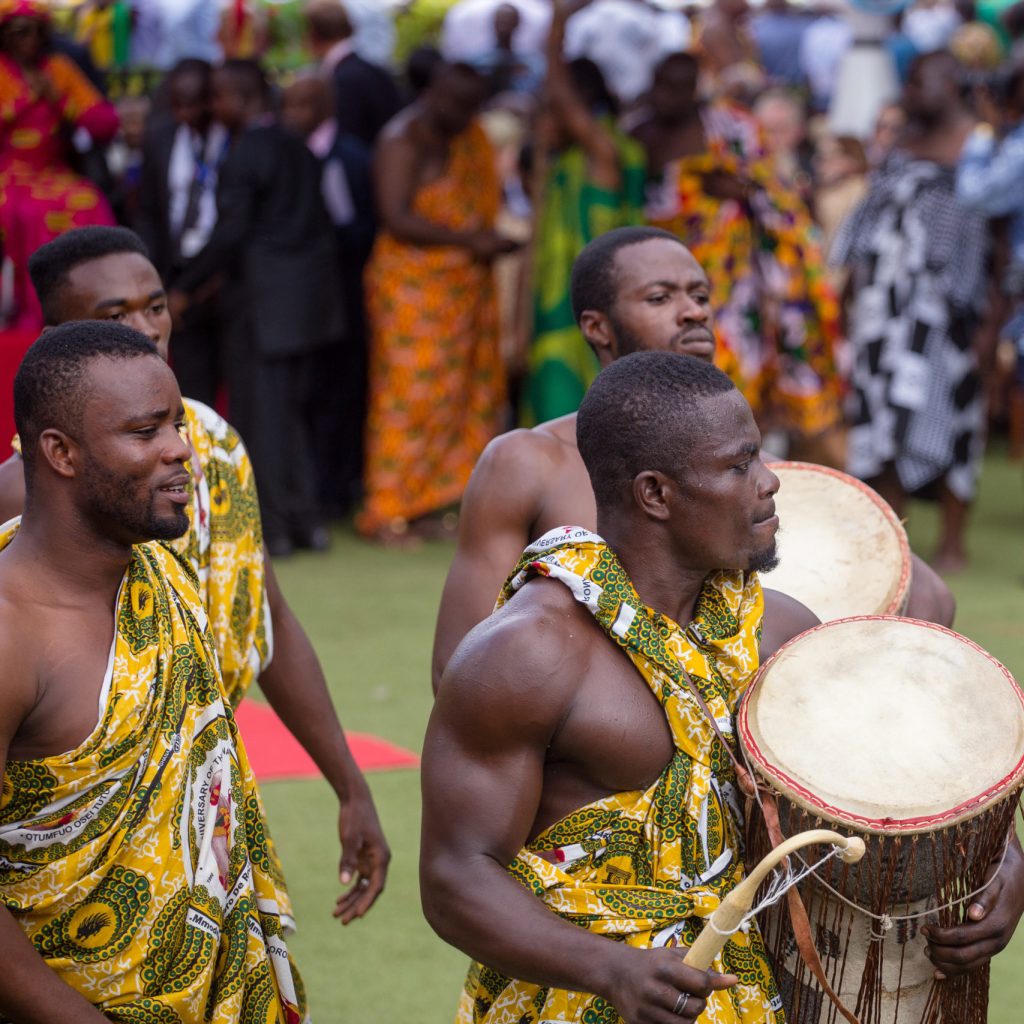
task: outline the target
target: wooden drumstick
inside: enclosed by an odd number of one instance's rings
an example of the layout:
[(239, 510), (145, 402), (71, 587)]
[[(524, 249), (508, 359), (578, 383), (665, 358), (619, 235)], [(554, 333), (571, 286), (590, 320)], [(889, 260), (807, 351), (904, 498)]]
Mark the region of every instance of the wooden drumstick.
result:
[(839, 849), (838, 856), (846, 863), (856, 863), (863, 857), (866, 849), (863, 840), (857, 837), (845, 837), (829, 830), (817, 829), (801, 833), (786, 840), (764, 857), (748, 876), (729, 893), (707, 921), (703, 930), (684, 958), (684, 964), (702, 970), (709, 970), (714, 959), (725, 946), (751, 908), (757, 891), (765, 877), (786, 857), (797, 850), (813, 844), (831, 844)]

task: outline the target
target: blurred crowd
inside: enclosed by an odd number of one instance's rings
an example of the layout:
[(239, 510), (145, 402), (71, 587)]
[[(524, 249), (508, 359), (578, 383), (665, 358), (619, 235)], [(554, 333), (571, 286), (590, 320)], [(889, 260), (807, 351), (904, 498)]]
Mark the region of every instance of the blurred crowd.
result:
[[(453, 532), (457, 505), (478, 455), (497, 432), (573, 413), (598, 367), (571, 300), (571, 264), (586, 242), (614, 227), (650, 223), (680, 236), (707, 273), (719, 363), (748, 397), (772, 452), (844, 468), (873, 484), (902, 515), (909, 495), (935, 498), (943, 510), (935, 565), (951, 571), (965, 564), (964, 530), (989, 430), (1008, 429), (1013, 454), (1024, 455), (1024, 2), (927, 0), (791, 5), (785, 0), (715, 0), (699, 6), (652, 0), (318, 0), (273, 5), (243, 0), (89, 0), (76, 6), (0, 0), (0, 312), (7, 327), (36, 331), (44, 322), (25, 269), (34, 249), (70, 227), (121, 222), (141, 235), (163, 280), (175, 327), (170, 356), (184, 395), (226, 408), (253, 454), (269, 551), (324, 547), (328, 519), (353, 514), (363, 535), (394, 544)], [(620, 347), (629, 345), (629, 325), (615, 324)]]

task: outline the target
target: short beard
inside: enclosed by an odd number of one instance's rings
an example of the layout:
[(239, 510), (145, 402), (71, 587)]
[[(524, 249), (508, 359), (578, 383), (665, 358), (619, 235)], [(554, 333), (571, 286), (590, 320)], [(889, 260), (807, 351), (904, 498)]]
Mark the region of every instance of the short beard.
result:
[(89, 482), (87, 495), (88, 509), (92, 520), (102, 527), (113, 527), (138, 539), (136, 543), (152, 540), (173, 540), (186, 533), (191, 525), (187, 510), (184, 506), (177, 512), (161, 516), (155, 510), (156, 495), (151, 491), (144, 505), (132, 490), (133, 479), (118, 476), (93, 462), (87, 468), (86, 478)]
[(608, 313), (607, 318), (616, 338), (617, 357), (622, 357), (636, 352), (645, 351), (645, 347), (642, 340), (633, 332), (620, 323), (613, 314)]
[(748, 572), (767, 573), (776, 568), (779, 563), (779, 557), (777, 551), (777, 545), (774, 538), (770, 547), (763, 551), (752, 556), (748, 565)]

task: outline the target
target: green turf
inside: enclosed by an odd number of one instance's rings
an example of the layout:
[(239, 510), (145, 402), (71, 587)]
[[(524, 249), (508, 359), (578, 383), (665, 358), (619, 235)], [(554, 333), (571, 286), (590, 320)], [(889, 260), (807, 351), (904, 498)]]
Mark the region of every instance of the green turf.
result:
[[(416, 771), (373, 775), (370, 782), (394, 853), (388, 888), (368, 918), (343, 929), (329, 916), (337, 890), (335, 801), (325, 785), (317, 782), (273, 783), (263, 787), (270, 821), (282, 855), (300, 924), (291, 943), (307, 983), (316, 1024), (381, 1020), (394, 1024), (446, 1024), (451, 1021), (466, 958), (437, 939), (421, 917), (416, 876), (419, 823), (419, 780)], [(276, 565), (283, 587), (318, 648), (342, 719), (350, 729), (371, 732), (418, 751), (430, 706), (429, 661), (435, 610), (451, 548), (433, 544), (411, 553), (397, 553), (365, 545), (343, 530), (328, 556), (304, 556)], [(1001, 658), (1024, 680), (1024, 550), (1022, 473), (997, 453), (987, 460), (980, 498), (970, 529), (971, 570), (952, 584), (959, 602), (958, 628)], [(995, 962), (990, 1024), (1018, 1024), (1024, 1016), (1024, 928), (1021, 935)], [(916, 549), (927, 556), (935, 537), (934, 509), (915, 505), (909, 529)]]

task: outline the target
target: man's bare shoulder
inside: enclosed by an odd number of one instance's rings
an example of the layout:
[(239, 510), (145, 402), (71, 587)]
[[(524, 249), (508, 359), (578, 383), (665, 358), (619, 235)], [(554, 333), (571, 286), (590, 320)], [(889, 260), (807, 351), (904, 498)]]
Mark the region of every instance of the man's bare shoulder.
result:
[(809, 609), (794, 598), (781, 592), (765, 587), (764, 592), (764, 613), (760, 654), (762, 662), (771, 656), (784, 644), (799, 634), (820, 624), (820, 619)]
[[(0, 557), (0, 660), (4, 665), (4, 685), (0, 689), (0, 714), (9, 726), (12, 714), (18, 720), (27, 714), (38, 697), (37, 651), (31, 639), (39, 634), (40, 620), (21, 598), (25, 588), (21, 573), (5, 564), (5, 560)], [(13, 735), (13, 729), (6, 734)]]
[(385, 146), (392, 148), (411, 146), (415, 144), (420, 115), (418, 107), (414, 104), (399, 112), (382, 128), (378, 141), (378, 148)]
[(499, 472), (503, 475), (510, 474), (518, 487), (528, 482), (542, 488), (569, 460), (580, 459), (575, 442), (575, 414), (531, 428), (520, 428), (499, 435), (487, 445), (478, 463), (487, 471)]
[(440, 694), (455, 702), (503, 699), (524, 707), (532, 706), (540, 713), (565, 707), (579, 688), (599, 637), (591, 618), (563, 584), (542, 578), (531, 580), (508, 602), (469, 632), (450, 660), (441, 682)]

